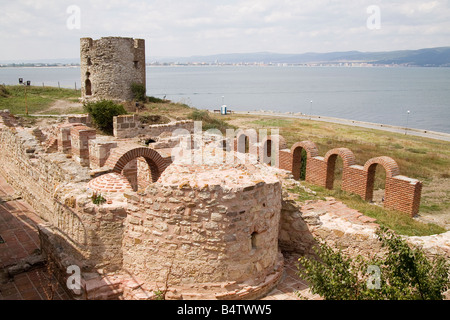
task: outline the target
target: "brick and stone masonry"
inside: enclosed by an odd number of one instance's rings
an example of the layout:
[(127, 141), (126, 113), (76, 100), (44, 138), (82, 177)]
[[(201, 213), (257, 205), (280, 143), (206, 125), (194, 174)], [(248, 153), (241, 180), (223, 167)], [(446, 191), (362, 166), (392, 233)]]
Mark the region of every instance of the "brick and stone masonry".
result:
[(127, 228), (124, 234), (124, 268), (147, 283), (155, 283), (161, 288), (167, 280), (170, 288), (176, 288), (185, 298), (250, 298), (260, 296), (272, 288), (280, 279), (282, 272), (282, 256), (278, 248), (278, 237), (281, 206), (281, 185), (272, 168), (257, 164), (248, 166), (237, 163), (233, 165), (219, 164), (214, 166), (193, 164), (186, 162), (175, 162), (166, 169), (156, 183), (146, 188), (144, 196), (132, 198), (129, 214), (126, 222)]
[(71, 142), (71, 146), (72, 154), (75, 160), (79, 162), (83, 166), (89, 167), (89, 152), (90, 140), (94, 140), (96, 137), (96, 130), (85, 126), (75, 126), (70, 128)]
[[(368, 200), (372, 197), (375, 166), (380, 165), (386, 169), (385, 206), (411, 214), (419, 210), (421, 183), (416, 180), (401, 176), (396, 162), (387, 156), (371, 159), (363, 166), (357, 166), (352, 151), (345, 148), (332, 149), (323, 157), (319, 156), (315, 144), (309, 141), (299, 142), (289, 150), (279, 135), (268, 136), (259, 145), (247, 147), (266, 162), (278, 150), (280, 170), (261, 163), (240, 161), (227, 164), (208, 162), (204, 165), (179, 162), (173, 163), (170, 154), (131, 142), (110, 137), (96, 136), (95, 131), (80, 123), (65, 124), (57, 127), (54, 137), (61, 148), (45, 152), (46, 141), (32, 129), (22, 128), (10, 113), (2, 111), (0, 115), (0, 171), (47, 223), (40, 226), (42, 249), (55, 264), (63, 281), (67, 276), (66, 267), (77, 264), (90, 277), (100, 270), (129, 276), (128, 271), (152, 292), (167, 281), (178, 297), (189, 299), (201, 298), (236, 299), (260, 297), (280, 280), (283, 261), (278, 248), (307, 254), (313, 242), (307, 226), (298, 211), (282, 198), (278, 174), (292, 172), (295, 177), (298, 173), (301, 149), (305, 149), (307, 154), (306, 181), (326, 187), (332, 187), (333, 162), (339, 157), (344, 159), (343, 188)], [(133, 168), (136, 158), (140, 164), (147, 163), (150, 184), (138, 192), (132, 192), (132, 183), (136, 177), (136, 170), (126, 170), (129, 163)], [(90, 196), (92, 192), (100, 192), (108, 202), (99, 206), (93, 204)], [(202, 150), (208, 155), (220, 155), (220, 147), (211, 144)], [(237, 159), (251, 159), (241, 152), (227, 152)], [(96, 298), (94, 289), (88, 285), (89, 298)], [(93, 179), (92, 172), (101, 168), (101, 175)], [(108, 297), (120, 295), (120, 291), (114, 290)]]
[(167, 124), (163, 124), (149, 125), (141, 122), (138, 115), (134, 114), (132, 115), (123, 115), (114, 117), (113, 122), (113, 130), (115, 138), (123, 139), (127, 139), (136, 137), (140, 135), (143, 135), (151, 137), (157, 137), (164, 133), (170, 134), (176, 130), (184, 129), (193, 134), (194, 128), (194, 122), (190, 120), (175, 121)]
[(296, 180), (300, 178), (301, 158), (302, 149), (306, 151), (307, 157), (305, 181), (333, 190), (335, 166), (337, 157), (340, 157), (343, 161), (342, 190), (360, 195), (366, 201), (371, 202), (373, 197), (375, 170), (378, 165), (382, 166), (386, 172), (385, 194), (384, 207), (402, 212), (412, 216), (418, 214), (419, 210), (422, 186), (422, 182), (401, 175), (398, 165), (392, 158), (385, 156), (378, 157), (368, 160), (364, 166), (355, 165), (356, 160), (352, 151), (347, 148), (338, 148), (328, 151), (324, 157), (318, 155), (318, 149), (312, 141), (304, 141), (296, 143), (290, 149), (286, 149), (285, 141), (277, 136), (268, 136), (263, 144), (253, 142), (258, 140), (256, 133), (248, 132), (240, 132), (235, 141), (234, 150), (241, 152), (248, 152), (261, 158), (261, 153), (267, 160), (273, 147), (268, 147), (267, 142), (271, 140), (280, 141), (277, 146), (279, 163), (278, 167), (291, 172)]

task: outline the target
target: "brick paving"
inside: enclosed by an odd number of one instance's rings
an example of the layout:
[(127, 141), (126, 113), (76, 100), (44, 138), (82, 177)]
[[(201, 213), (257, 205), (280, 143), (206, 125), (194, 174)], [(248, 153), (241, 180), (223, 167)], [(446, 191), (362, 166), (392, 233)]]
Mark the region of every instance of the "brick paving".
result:
[(297, 274), (298, 270), (297, 267), (298, 259), (301, 255), (295, 254), (284, 253), (285, 261), (285, 270), (283, 278), (279, 285), (266, 296), (261, 300), (321, 300), (320, 296), (311, 293), (307, 284), (305, 281), (301, 280)]
[(32, 208), (24, 201), (15, 199), (15, 191), (0, 174), (0, 235), (4, 242), (0, 244), (0, 300), (59, 300), (68, 299), (67, 295), (57, 282), (47, 271), (46, 267), (42, 267), (30, 270), (26, 272), (20, 273), (11, 278), (5, 273), (6, 268), (14, 265), (18, 263), (23, 259), (35, 253), (39, 252), (40, 247), (39, 242), (38, 233), (36, 225), (42, 221), (34, 212)]

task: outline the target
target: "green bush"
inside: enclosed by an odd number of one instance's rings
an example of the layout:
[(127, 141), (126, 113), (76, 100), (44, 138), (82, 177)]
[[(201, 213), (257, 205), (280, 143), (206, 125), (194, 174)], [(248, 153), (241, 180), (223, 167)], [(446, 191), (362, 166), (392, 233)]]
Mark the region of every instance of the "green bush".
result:
[(91, 115), (94, 125), (100, 130), (106, 134), (111, 135), (113, 134), (113, 117), (119, 115), (128, 114), (123, 106), (124, 105), (117, 104), (112, 101), (108, 100), (101, 100), (103, 101), (85, 103), (84, 110)]
[(137, 101), (146, 102), (146, 90), (145, 85), (136, 83), (133, 83), (131, 86), (131, 90), (134, 96), (134, 99)]
[(147, 112), (146, 112), (139, 114), (139, 120), (141, 123), (153, 125), (154, 124), (166, 124), (170, 122), (170, 119), (162, 115), (151, 114)]
[(106, 202), (108, 201), (100, 194), (98, 194), (94, 193), (91, 198), (92, 202), (97, 205), (101, 205), (105, 203)]
[(10, 94), (10, 93), (6, 87), (7, 86), (1, 85), (0, 86), (0, 97), (5, 97), (5, 98), (9, 96)]
[(147, 101), (151, 103), (163, 103), (167, 102), (167, 100), (161, 99), (156, 97), (150, 96), (151, 97), (147, 97)]
[[(364, 259), (360, 256), (356, 259), (344, 256), (340, 250), (334, 250), (325, 243), (320, 243), (316, 249), (317, 258), (303, 257), (299, 259), (299, 276), (310, 284), (311, 291), (320, 295), (325, 299), (334, 300), (439, 300), (443, 299), (443, 294), (449, 287), (449, 272), (450, 268), (445, 257), (437, 256), (431, 260), (426, 257), (422, 249), (410, 246), (402, 238), (386, 228), (381, 227), (376, 233), (383, 246), (387, 249), (387, 253), (381, 258), (375, 258), (369, 261)], [(374, 270), (374, 268), (379, 270), (379, 274), (376, 278), (369, 270)]]

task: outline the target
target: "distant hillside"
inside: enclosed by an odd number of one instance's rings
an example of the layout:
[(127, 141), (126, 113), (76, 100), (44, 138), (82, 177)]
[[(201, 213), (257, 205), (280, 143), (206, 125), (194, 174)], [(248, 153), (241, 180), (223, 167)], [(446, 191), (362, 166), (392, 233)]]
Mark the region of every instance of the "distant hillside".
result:
[[(304, 64), (307, 63), (327, 63), (350, 62), (360, 62), (374, 64), (393, 64), (413, 66), (431, 66), (450, 67), (450, 47), (442, 47), (438, 48), (432, 48), (416, 50), (408, 50), (384, 52), (367, 52), (351, 51), (341, 52), (319, 53), (287, 54), (273, 53), (269, 52), (220, 54), (203, 56), (180, 57), (162, 58), (156, 60), (157, 62), (164, 63), (174, 62), (183, 63), (197, 63), (201, 62), (208, 63), (253, 63), (257, 62), (272, 63)], [(156, 59), (147, 59), (148, 63)]]
[[(200, 56), (182, 57), (146, 57), (147, 63), (157, 62), (160, 63), (205, 63), (212, 64), (216, 63), (224, 64), (247, 63), (251, 64), (256, 63), (281, 63), (294, 64), (356, 62), (367, 63), (377, 65), (393, 64), (397, 65), (431, 67), (450, 67), (450, 47), (438, 47), (415, 50), (408, 50), (381, 52), (370, 52), (350, 51), (340, 52), (318, 53), (311, 52), (299, 54), (287, 54), (267, 52), (221, 54)], [(81, 63), (79, 58), (63, 59), (42, 59), (22, 61), (16, 60), (10, 60), (0, 61), (0, 65), (8, 65), (17, 64), (14, 66), (22, 66), (19, 64), (32, 64), (36, 65), (47, 64), (63, 64), (68, 65)]]

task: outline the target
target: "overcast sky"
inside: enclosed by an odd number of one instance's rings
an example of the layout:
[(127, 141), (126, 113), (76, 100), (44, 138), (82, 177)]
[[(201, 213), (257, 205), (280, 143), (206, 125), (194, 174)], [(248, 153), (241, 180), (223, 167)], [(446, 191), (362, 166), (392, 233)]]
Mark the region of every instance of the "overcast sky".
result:
[[(20, 60), (74, 58), (79, 58), (79, 38), (84, 37), (98, 38), (108, 36), (119, 36), (146, 39), (146, 56), (151, 57), (205, 55), (221, 53), (275, 52), (283, 53), (325, 52), (358, 50), (363, 51), (384, 51), (445, 46), (450, 46), (450, 0), (427, 1), (409, 0), (384, 1), (378, 0), (352, 0), (344, 1), (322, 0), (220, 0), (70, 0), (0, 0), (0, 60)], [(380, 20), (375, 11), (366, 11), (370, 6), (378, 6)]]

